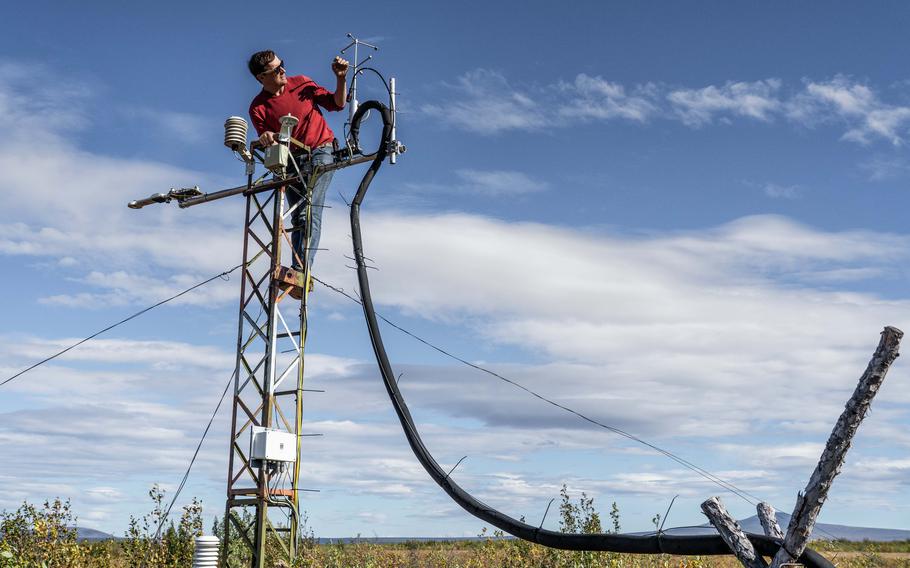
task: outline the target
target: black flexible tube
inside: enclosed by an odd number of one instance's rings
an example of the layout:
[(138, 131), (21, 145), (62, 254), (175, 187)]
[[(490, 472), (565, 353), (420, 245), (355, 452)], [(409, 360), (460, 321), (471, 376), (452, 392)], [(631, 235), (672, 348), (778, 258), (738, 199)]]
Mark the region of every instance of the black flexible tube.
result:
[[(676, 536), (663, 534), (644, 536), (606, 533), (598, 534), (562, 533), (533, 526), (513, 518), (481, 502), (459, 486), (439, 465), (425, 446), (397, 384), (394, 373), (384, 347), (373, 305), (363, 249), (359, 215), (361, 205), (371, 182), (387, 156), (392, 127), (390, 110), (380, 102), (372, 100), (361, 105), (352, 119), (350, 134), (355, 145), (359, 145), (358, 139), (361, 119), (368, 110), (375, 110), (383, 120), (383, 129), (379, 149), (362, 179), (351, 205), (350, 218), (354, 252), (363, 309), (371, 341), (386, 389), (397, 414), (408, 442), (417, 459), (435, 482), (457, 503), (469, 513), (516, 537), (546, 546), (559, 549), (647, 554), (704, 555), (728, 555), (730, 550), (719, 535)], [(749, 534), (749, 538), (758, 553), (764, 556), (775, 556), (781, 545), (780, 541), (763, 535)], [(808, 568), (834, 568), (833, 564), (812, 549), (806, 549), (799, 561)]]

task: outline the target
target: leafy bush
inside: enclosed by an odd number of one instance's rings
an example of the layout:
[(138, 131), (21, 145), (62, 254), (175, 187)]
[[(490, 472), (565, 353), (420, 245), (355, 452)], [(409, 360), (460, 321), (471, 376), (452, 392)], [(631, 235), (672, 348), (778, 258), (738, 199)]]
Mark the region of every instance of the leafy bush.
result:
[(77, 536), (76, 519), (72, 514), (69, 501), (56, 500), (46, 501), (41, 508), (25, 503), (13, 512), (0, 511), (0, 568), (69, 568), (73, 567), (100, 568), (110, 566), (111, 558), (111, 543), (79, 543)]
[(175, 525), (174, 521), (167, 522), (163, 505), (165, 492), (156, 485), (148, 493), (154, 504), (153, 510), (139, 519), (131, 516), (128, 529), (121, 544), (122, 553), (130, 566), (142, 566), (148, 568), (186, 568), (192, 565), (195, 537), (203, 535), (202, 503), (194, 497), (189, 505), (184, 506), (179, 522)]

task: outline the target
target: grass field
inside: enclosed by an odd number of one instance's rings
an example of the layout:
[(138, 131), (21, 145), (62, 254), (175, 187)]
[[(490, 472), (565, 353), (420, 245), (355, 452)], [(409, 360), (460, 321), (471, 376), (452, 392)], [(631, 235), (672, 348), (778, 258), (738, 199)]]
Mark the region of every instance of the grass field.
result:
[[(15, 511), (0, 511), (0, 568), (191, 568), (194, 537), (203, 533), (200, 503), (195, 500), (184, 508), (179, 519), (163, 524), (163, 493), (155, 488), (149, 494), (154, 503), (154, 511), (140, 518), (133, 518), (123, 540), (101, 542), (78, 542), (68, 502), (58, 500), (46, 502), (42, 508), (25, 503)], [(319, 544), (311, 533), (303, 538), (301, 550), (293, 566), (277, 561), (269, 565), (274, 568), (641, 568), (736, 568), (741, 565), (732, 556), (690, 557), (561, 551), (502, 537), (501, 533), (487, 534), (485, 530), (478, 540), (380, 544), (362, 541), (340, 544)], [(910, 568), (910, 541), (877, 543), (869, 542), (818, 541), (811, 544), (840, 568)], [(562, 528), (570, 532), (603, 532), (592, 501), (584, 497), (577, 505), (565, 497), (561, 506)], [(230, 552), (231, 566), (249, 566), (247, 552), (236, 538)], [(621, 529), (618, 510), (614, 502), (610, 515), (614, 533)], [(220, 533), (217, 522), (213, 532)], [(165, 528), (158, 534), (159, 523)]]
[[(639, 555), (558, 551), (517, 541), (490, 540), (480, 542), (379, 544), (361, 543), (338, 545), (316, 545), (307, 547), (300, 559), (299, 566), (334, 568), (424, 568), (526, 568), (539, 567), (562, 568), (664, 568), (676, 567), (707, 568), (736, 568), (742, 566), (732, 556), (682, 557), (663, 555)], [(815, 549), (821, 551), (840, 568), (910, 568), (910, 542), (897, 543), (812, 543)]]

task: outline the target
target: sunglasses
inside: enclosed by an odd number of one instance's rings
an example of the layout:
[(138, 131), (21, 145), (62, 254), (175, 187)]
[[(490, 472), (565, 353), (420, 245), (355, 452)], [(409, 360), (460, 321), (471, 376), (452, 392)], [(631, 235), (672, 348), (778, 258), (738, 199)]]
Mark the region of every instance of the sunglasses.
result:
[(278, 66), (270, 70), (261, 72), (259, 75), (269, 75), (273, 74), (284, 73), (285, 71), (284, 60), (280, 61)]

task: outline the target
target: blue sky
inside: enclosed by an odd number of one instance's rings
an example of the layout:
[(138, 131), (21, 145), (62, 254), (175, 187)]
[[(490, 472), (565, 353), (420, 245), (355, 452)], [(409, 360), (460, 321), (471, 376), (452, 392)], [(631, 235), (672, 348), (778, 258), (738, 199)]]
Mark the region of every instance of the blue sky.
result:
[[(162, 206), (128, 211), (127, 201), (175, 186), (198, 184), (208, 191), (243, 183), (243, 169), (221, 145), (223, 120), (245, 111), (258, 86), (244, 68), (250, 52), (271, 47), (297, 72), (331, 86), (330, 62), (352, 32), (380, 46), (375, 66), (400, 82), (400, 135), (409, 152), (376, 178), (363, 211), (367, 255), (375, 259), (374, 296), (384, 314), (417, 334), (590, 415), (669, 449), (789, 512), (886, 324), (908, 329), (910, 79), (905, 34), (910, 7), (893, 1), (870, 5), (719, 2), (630, 3), (375, 3), (313, 8), (281, 1), (267, 7), (236, 3), (67, 4), (38, 1), (0, 22), (0, 262), (2, 266), (0, 369), (5, 377), (81, 337), (239, 262), (243, 208), (242, 198), (185, 210)], [(173, 490), (233, 368), (238, 284), (235, 277), (158, 309), (1, 388), (0, 421), (0, 463), (0, 509), (60, 495), (71, 498), (82, 525), (118, 533), (150, 504), (144, 494), (155, 482)], [(678, 494), (668, 525), (700, 524), (699, 502), (719, 493), (736, 516), (752, 515), (752, 507), (660, 456), (588, 426), (480, 373), (464, 368), (388, 328), (386, 338), (416, 419), (439, 462), (453, 464), (460, 484), (513, 515), (538, 520), (562, 483), (593, 496), (602, 509), (617, 501), (627, 530), (645, 530)], [(359, 308), (321, 286), (313, 298), (307, 381), (327, 391), (306, 400), (307, 445), (302, 459), (307, 511), (317, 536), (475, 535), (482, 527), (434, 488), (409, 452), (380, 383)], [(822, 522), (910, 529), (910, 388), (904, 361), (897, 360), (822, 511)], [(317, 275), (353, 291), (346, 208), (338, 194), (351, 196), (361, 175), (351, 168), (333, 181)], [(184, 495), (202, 497), (209, 518), (223, 510), (229, 419), (226, 408), (218, 417)], [(382, 95), (380, 84), (363, 80), (360, 100)], [(328, 117), (340, 133), (344, 112)]]

